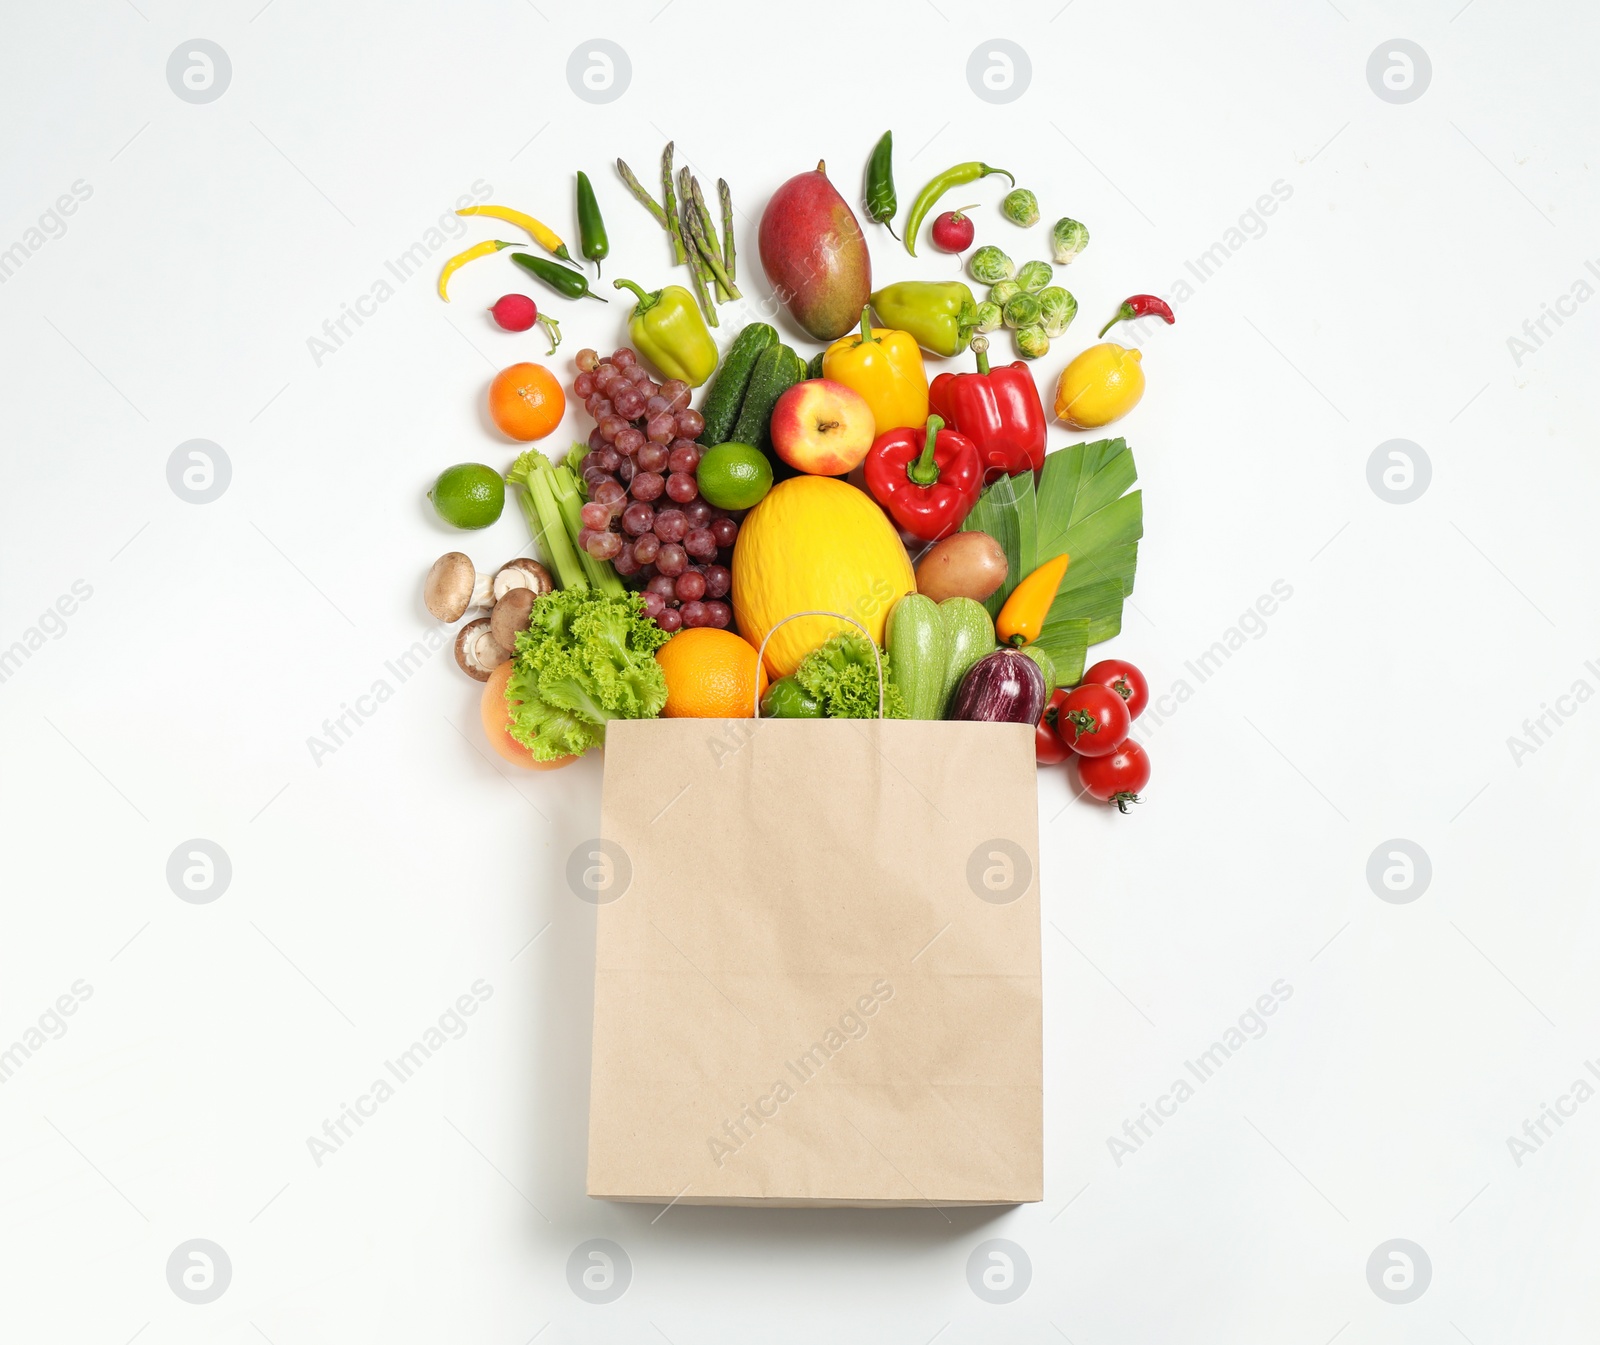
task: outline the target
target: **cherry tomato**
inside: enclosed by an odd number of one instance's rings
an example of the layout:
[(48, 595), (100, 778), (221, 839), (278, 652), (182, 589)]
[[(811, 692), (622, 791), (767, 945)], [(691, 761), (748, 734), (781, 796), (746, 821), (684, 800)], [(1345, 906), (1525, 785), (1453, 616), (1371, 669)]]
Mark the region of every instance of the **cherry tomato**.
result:
[(1063, 762), (1071, 753), (1056, 729), (1047, 709), (1046, 713), (1041, 718), (1036, 729), (1036, 759), (1038, 765), (1054, 765)]
[(1096, 683), (1084, 683), (1067, 693), (1057, 709), (1056, 722), (1058, 732), (1070, 748), (1081, 756), (1098, 757), (1111, 754), (1126, 740), (1131, 722), (1127, 706), (1119, 694), (1107, 687)]
[(1140, 744), (1129, 739), (1111, 753), (1096, 757), (1080, 757), (1077, 763), (1079, 776), (1085, 792), (1098, 800), (1115, 804), (1119, 811), (1126, 813), (1128, 804), (1140, 802), (1139, 792), (1147, 787), (1151, 776), (1150, 758)]
[(1087, 670), (1082, 679), (1083, 684), (1095, 683), (1109, 687), (1118, 693), (1126, 703), (1130, 719), (1137, 719), (1149, 702), (1149, 690), (1146, 678), (1136, 666), (1126, 660), (1107, 659), (1098, 662)]

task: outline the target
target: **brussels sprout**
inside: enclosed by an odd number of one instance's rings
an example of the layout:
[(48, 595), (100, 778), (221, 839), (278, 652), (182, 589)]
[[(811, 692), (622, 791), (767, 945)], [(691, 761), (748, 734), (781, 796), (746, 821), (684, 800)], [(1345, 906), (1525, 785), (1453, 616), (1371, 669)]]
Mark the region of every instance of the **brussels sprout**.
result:
[(1070, 264), (1087, 245), (1090, 236), (1084, 225), (1070, 218), (1062, 217), (1052, 228), (1052, 246), (1054, 262), (1063, 265)]
[(1048, 354), (1050, 343), (1045, 331), (1041, 326), (1033, 325), (1018, 330), (1015, 337), (1018, 353), (1025, 359), (1038, 359)]
[(1021, 285), (1014, 280), (1004, 280), (994, 285), (991, 289), (988, 297), (990, 301), (1003, 307), (1010, 300), (1023, 292)]
[(1003, 323), (1003, 314), (1001, 305), (995, 302), (989, 301), (976, 305), (974, 331), (986, 334), (997, 330)]
[(1030, 227), (1038, 222), (1040, 215), (1037, 199), (1034, 193), (1026, 189), (1018, 188), (1009, 193), (1003, 200), (1001, 208), (1006, 217), (1021, 227)]
[(1051, 265), (1042, 261), (1032, 261), (1023, 265), (1017, 272), (1015, 279), (1025, 292), (1036, 294), (1050, 284), (1053, 274)]
[(1040, 322), (1047, 336), (1054, 339), (1062, 336), (1076, 316), (1078, 306), (1074, 296), (1062, 287), (1052, 286), (1040, 292), (1037, 297), (1040, 303)]
[(1000, 248), (991, 245), (978, 248), (971, 256), (968, 263), (970, 273), (975, 280), (982, 284), (991, 285), (999, 281), (1011, 279), (1015, 274), (1015, 264)]
[(1041, 307), (1038, 298), (1027, 294), (1020, 294), (1004, 304), (1003, 313), (1005, 324), (1016, 331), (1040, 323)]

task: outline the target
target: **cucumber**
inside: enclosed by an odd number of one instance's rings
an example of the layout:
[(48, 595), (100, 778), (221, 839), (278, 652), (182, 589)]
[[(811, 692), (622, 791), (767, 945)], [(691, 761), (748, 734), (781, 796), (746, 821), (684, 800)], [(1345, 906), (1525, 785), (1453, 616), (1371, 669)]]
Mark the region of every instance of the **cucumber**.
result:
[(886, 629), (886, 647), (891, 656), (889, 681), (901, 690), (911, 719), (932, 720), (940, 717), (947, 663), (947, 638), (939, 606), (928, 596), (912, 593), (901, 597), (891, 611)]
[(795, 351), (784, 344), (770, 346), (760, 352), (749, 380), (749, 384), (730, 441), (754, 445), (769, 456), (773, 456), (770, 426), (771, 412), (782, 394), (804, 378), (804, 363)]
[(807, 366), (807, 379), (817, 379), (823, 377), (823, 359), (826, 351), (819, 351), (812, 357)]
[(973, 665), (995, 650), (995, 634), (992, 620), (982, 604), (968, 597), (951, 597), (938, 604), (946, 641), (946, 663), (939, 707), (939, 718), (944, 716), (962, 680)]
[(701, 407), (704, 429), (698, 437), (698, 443), (710, 447), (729, 441), (740, 411), (758, 357), (765, 350), (778, 344), (778, 334), (772, 326), (764, 323), (752, 323), (744, 327), (728, 349)]

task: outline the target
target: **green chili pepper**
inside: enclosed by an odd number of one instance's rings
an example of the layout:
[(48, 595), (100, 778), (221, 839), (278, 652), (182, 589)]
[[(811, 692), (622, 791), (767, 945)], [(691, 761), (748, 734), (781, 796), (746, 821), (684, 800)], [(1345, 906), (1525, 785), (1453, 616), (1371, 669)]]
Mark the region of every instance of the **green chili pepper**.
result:
[(897, 199), (892, 174), (892, 131), (885, 131), (870, 156), (867, 171), (865, 204), (870, 218), (885, 225), (895, 238), (892, 221), (897, 209)]
[(569, 298), (588, 297), (607, 302), (605, 298), (590, 291), (587, 278), (583, 273), (552, 260), (523, 253), (512, 253), (512, 260), (562, 295)]
[(598, 276), (600, 272), (599, 262), (609, 254), (609, 243), (607, 231), (590, 181), (582, 170), (577, 173), (576, 204), (580, 236), (580, 250), (585, 259), (595, 262)]
[(1005, 175), (1015, 186), (1014, 176), (1007, 170), (992, 167), (980, 161), (971, 161), (951, 167), (928, 182), (919, 193), (912, 205), (905, 225), (904, 240), (908, 253), (915, 256), (915, 240), (921, 223), (933, 206), (945, 192), (956, 186), (976, 181), (993, 174)]

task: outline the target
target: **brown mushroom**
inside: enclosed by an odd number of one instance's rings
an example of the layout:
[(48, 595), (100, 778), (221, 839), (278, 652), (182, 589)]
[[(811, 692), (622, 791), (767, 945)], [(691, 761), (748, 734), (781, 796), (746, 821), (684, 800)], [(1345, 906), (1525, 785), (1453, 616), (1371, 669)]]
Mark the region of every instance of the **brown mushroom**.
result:
[(497, 601), (514, 589), (528, 589), (536, 596), (553, 591), (553, 582), (548, 570), (538, 562), (526, 557), (516, 557), (506, 563), (493, 575), (492, 596)]
[(459, 667), (470, 676), (481, 682), (487, 682), (494, 669), (511, 656), (509, 651), (498, 643), (493, 636), (490, 618), (480, 617), (462, 626), (455, 641), (455, 656)]
[(477, 573), (469, 557), (455, 550), (439, 557), (428, 571), (424, 587), (424, 602), (431, 615), (442, 622), (455, 622), (471, 607), (486, 607), (492, 604), (493, 577)]
[(491, 631), (495, 642), (508, 650), (514, 650), (517, 633), (528, 628), (533, 607), (538, 595), (530, 588), (521, 587), (509, 589), (495, 604), (490, 615)]

